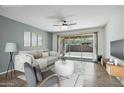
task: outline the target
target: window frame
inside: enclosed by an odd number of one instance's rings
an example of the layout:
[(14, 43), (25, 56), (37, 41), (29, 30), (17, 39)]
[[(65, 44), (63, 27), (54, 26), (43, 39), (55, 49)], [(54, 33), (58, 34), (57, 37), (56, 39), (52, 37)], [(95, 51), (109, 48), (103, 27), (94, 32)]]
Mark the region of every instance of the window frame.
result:
[[(31, 47), (42, 47), (43, 44), (43, 36), (42, 33), (37, 33), (37, 32), (29, 32), (29, 31), (24, 31), (24, 35), (23, 36), (25, 37), (23, 38), (23, 45), (26, 48), (30, 47), (31, 48)], [(26, 33), (29, 33), (29, 38), (28, 38), (29, 39), (28, 41), (29, 41), (30, 44), (28, 46), (25, 46), (27, 44), (25, 43), (26, 41), (25, 41), (26, 39), (25, 38), (26, 37)], [(35, 40), (33, 41), (33, 38), (35, 38)], [(33, 43), (35, 42), (36, 44)], [(34, 36), (33, 35), (34, 34)], [(41, 42), (40, 41), (41, 41)], [(39, 42), (40, 42), (40, 43)], [(34, 44), (34, 45), (33, 44)]]

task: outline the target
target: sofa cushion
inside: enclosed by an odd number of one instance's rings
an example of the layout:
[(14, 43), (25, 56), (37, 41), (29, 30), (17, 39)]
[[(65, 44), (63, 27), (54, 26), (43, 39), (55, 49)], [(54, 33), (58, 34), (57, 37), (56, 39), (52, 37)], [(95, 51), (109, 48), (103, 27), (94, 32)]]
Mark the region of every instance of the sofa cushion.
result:
[(40, 59), (35, 59), (35, 60), (39, 65), (40, 69), (47, 67), (47, 59), (45, 58), (38, 58)]
[(37, 55), (40, 59), (42, 57), (42, 53), (43, 51), (42, 50), (38, 50), (37, 52), (38, 54)]
[(58, 58), (54, 56), (49, 56), (48, 58), (47, 56), (48, 64), (48, 65), (54, 63), (56, 61), (57, 61)]
[(46, 52), (42, 52), (42, 57), (48, 57), (49, 56), (49, 52), (47, 50)]

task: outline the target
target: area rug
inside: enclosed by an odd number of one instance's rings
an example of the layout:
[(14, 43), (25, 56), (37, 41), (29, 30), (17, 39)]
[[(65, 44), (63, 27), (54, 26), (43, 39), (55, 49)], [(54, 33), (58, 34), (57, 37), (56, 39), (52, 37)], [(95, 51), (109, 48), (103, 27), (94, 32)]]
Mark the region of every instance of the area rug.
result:
[(20, 75), (16, 78), (18, 78), (22, 80), (26, 81), (25, 75)]

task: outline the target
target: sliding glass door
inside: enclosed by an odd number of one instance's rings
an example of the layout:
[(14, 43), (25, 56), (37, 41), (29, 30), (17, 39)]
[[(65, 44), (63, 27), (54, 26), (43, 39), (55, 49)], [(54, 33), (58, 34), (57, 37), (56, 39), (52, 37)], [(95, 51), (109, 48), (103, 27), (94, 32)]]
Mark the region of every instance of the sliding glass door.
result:
[(71, 36), (69, 37), (65, 37), (64, 39), (65, 53), (65, 57), (74, 57), (81, 58), (81, 36)]
[(60, 44), (61, 46), (60, 45), (61, 54), (65, 57), (77, 58), (84, 59), (90, 59), (94, 61), (97, 59), (97, 49), (96, 44), (97, 46), (96, 38), (96, 34), (92, 33), (93, 34), (86, 34), (78, 35), (72, 36), (74, 35), (68, 36), (64, 36), (60, 37), (60, 42), (61, 40)]

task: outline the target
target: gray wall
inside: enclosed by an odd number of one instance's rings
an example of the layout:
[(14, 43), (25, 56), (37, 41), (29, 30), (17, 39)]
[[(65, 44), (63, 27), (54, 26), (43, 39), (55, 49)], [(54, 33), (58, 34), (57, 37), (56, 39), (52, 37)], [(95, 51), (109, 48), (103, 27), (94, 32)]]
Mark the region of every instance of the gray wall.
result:
[(4, 52), (4, 50), (6, 42), (13, 42), (17, 43), (18, 50), (22, 50), (33, 49), (31, 48), (25, 48), (23, 47), (23, 43), (24, 31), (39, 32), (41, 32), (43, 35), (43, 46), (40, 48), (47, 49), (51, 50), (52, 48), (52, 33), (44, 31), (40, 29), (24, 24), (10, 19), (2, 16), (0, 16), (0, 72), (2, 72), (6, 71), (9, 61), (9, 54)]

